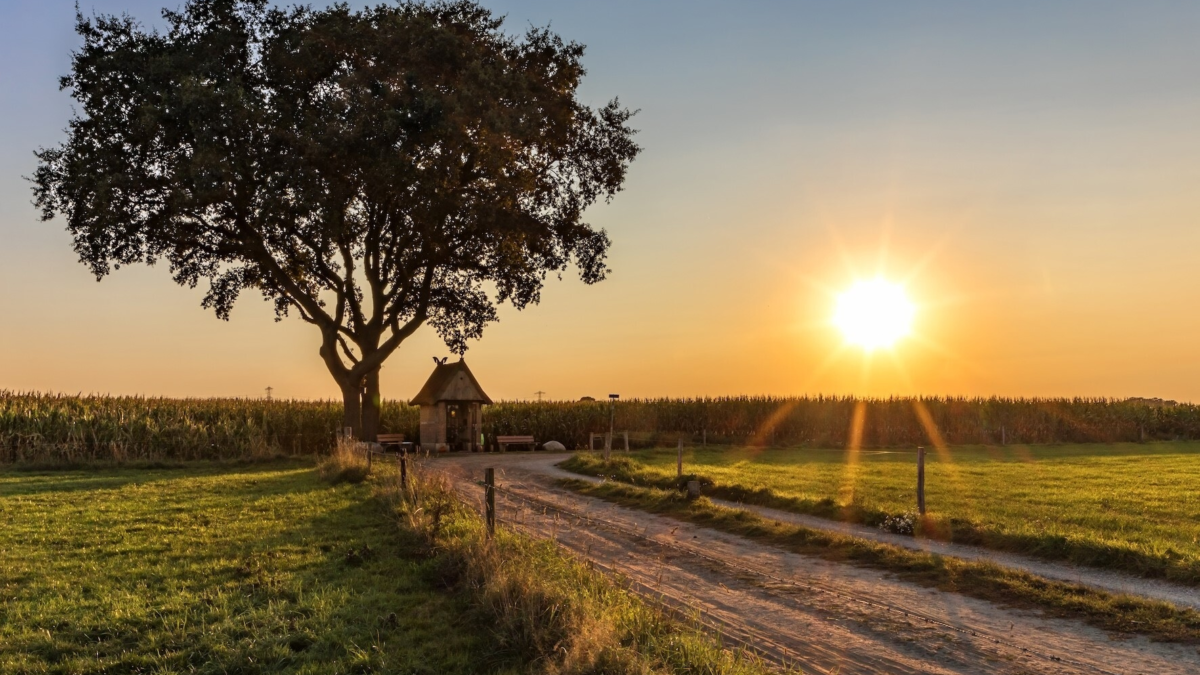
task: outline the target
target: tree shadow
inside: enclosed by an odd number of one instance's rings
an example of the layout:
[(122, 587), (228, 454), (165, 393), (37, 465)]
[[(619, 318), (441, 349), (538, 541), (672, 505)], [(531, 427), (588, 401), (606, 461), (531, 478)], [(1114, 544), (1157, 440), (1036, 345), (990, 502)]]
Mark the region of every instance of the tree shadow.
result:
[[(0, 498), (15, 496), (29, 496), (65, 492), (116, 490), (132, 485), (147, 485), (169, 481), (240, 474), (249, 476), (277, 474), (281, 471), (312, 469), (311, 463), (293, 460), (273, 460), (260, 463), (240, 463), (202, 462), (150, 467), (109, 467), (79, 470), (14, 470), (0, 471)], [(277, 479), (263, 479), (267, 488)], [(277, 491), (286, 491), (284, 487), (278, 486)]]

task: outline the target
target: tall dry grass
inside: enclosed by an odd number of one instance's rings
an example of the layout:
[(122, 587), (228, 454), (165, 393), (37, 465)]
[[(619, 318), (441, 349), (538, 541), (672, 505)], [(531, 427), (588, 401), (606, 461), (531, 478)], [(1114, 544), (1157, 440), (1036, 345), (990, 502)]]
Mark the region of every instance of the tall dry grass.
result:
[(349, 439), (338, 438), (332, 452), (320, 460), (317, 467), (318, 474), (322, 480), (335, 485), (341, 483), (361, 483), (367, 478), (370, 472), (371, 466), (366, 454), (369, 448), (366, 444)]

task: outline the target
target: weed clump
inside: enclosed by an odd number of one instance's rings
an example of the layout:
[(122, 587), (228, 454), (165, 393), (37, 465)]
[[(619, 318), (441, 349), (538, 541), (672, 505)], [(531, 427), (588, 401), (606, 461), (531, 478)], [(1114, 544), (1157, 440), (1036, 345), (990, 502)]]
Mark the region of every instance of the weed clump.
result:
[(909, 511), (904, 513), (886, 516), (878, 526), (879, 530), (895, 534), (912, 536), (915, 533), (918, 516), (913, 512)]
[(350, 440), (339, 439), (331, 454), (318, 463), (318, 473), (321, 479), (333, 485), (344, 483), (361, 484), (369, 474), (369, 465), (364, 451), (360, 448), (360, 444)]

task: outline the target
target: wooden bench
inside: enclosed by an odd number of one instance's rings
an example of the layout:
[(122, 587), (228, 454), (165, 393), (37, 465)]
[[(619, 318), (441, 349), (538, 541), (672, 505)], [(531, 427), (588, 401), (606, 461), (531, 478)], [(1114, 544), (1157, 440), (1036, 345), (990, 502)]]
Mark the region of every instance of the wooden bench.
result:
[(505, 452), (508, 445), (530, 445), (534, 451), (537, 448), (533, 435), (513, 435), (511, 436), (498, 436), (496, 440), (501, 452)]
[(405, 437), (404, 434), (382, 434), (377, 434), (377, 442), (386, 449), (390, 446), (395, 446), (395, 450), (400, 451), (405, 451), (407, 445), (404, 441)]

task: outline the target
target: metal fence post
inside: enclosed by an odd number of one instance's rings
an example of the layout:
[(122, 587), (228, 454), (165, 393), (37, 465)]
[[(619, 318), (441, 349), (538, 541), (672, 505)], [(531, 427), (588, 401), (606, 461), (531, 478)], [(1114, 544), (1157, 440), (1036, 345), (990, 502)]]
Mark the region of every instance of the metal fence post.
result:
[(494, 468), (485, 468), (485, 475), (486, 515), (486, 520), (489, 536), (494, 535), (495, 525), (495, 483)]
[(923, 516), (926, 512), (925, 491), (925, 449), (922, 445), (918, 450), (917, 492), (917, 502), (919, 514)]

